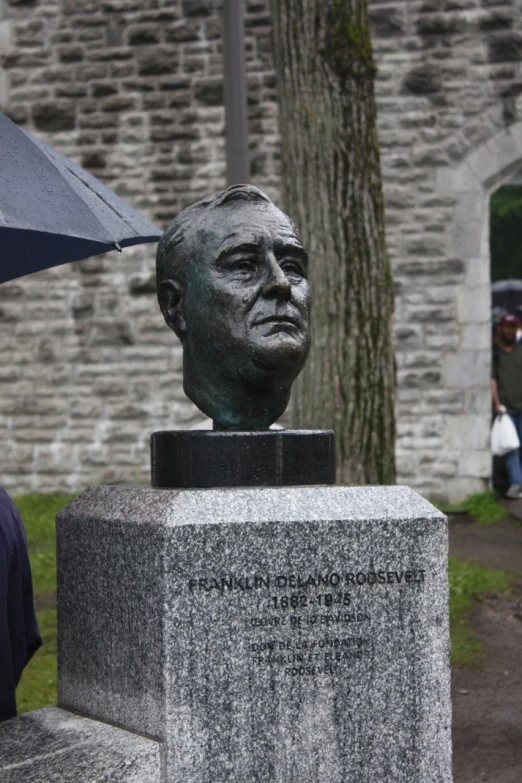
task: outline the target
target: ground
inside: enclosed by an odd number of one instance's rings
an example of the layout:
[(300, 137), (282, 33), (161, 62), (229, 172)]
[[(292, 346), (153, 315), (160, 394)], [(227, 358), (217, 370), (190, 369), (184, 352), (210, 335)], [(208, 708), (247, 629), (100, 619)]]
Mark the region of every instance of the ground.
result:
[[(481, 668), (454, 669), (452, 674), (454, 783), (521, 783), (522, 777), (522, 523), (512, 514), (503, 521), (490, 527), (479, 527), (466, 517), (455, 516), (450, 525), (450, 554), (460, 559), (473, 560), (488, 567), (507, 569), (518, 575), (520, 579), (514, 583), (511, 595), (489, 595), (474, 604), (472, 618), (473, 629), (483, 645), (484, 663)], [(512, 512), (520, 513), (517, 506), (512, 506)]]

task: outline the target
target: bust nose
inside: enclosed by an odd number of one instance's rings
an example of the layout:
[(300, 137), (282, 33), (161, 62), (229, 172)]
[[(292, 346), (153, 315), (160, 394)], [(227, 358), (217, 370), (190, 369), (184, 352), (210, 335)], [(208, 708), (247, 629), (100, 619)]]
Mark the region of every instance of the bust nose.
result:
[(262, 290), (262, 297), (273, 297), (284, 302), (290, 298), (291, 290), (291, 284), (284, 272), (279, 265), (275, 257), (270, 254), (269, 261), (269, 278)]

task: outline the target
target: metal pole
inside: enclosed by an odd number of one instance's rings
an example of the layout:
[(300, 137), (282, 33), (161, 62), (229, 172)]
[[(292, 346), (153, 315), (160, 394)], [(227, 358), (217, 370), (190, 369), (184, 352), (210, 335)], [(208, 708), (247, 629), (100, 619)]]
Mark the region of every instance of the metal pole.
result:
[(248, 145), (247, 103), (246, 78), (244, 43), (244, 0), (224, 0), (224, 91), (226, 132), (227, 175), (227, 185), (248, 183), (250, 179), (250, 167)]

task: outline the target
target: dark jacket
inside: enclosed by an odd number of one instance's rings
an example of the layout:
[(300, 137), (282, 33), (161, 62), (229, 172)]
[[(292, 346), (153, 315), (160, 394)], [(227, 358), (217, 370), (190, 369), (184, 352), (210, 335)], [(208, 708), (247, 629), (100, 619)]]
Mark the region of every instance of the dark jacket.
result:
[(25, 532), (19, 512), (5, 490), (0, 487), (0, 721), (16, 716), (15, 690), (25, 666), (42, 642), (38, 629), (33, 604), (32, 580)]

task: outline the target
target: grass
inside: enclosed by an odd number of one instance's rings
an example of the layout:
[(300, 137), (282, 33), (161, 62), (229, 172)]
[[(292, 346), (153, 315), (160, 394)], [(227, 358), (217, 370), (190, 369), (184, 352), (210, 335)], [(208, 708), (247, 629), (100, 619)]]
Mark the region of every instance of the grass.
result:
[(488, 526), (493, 525), (505, 518), (509, 514), (509, 510), (497, 502), (497, 495), (495, 491), (491, 489), (480, 493), (470, 494), (462, 503), (455, 505), (441, 504), (431, 501), (440, 510), (444, 513), (449, 514), (458, 511), (465, 511), (480, 526)]
[(489, 593), (509, 593), (511, 583), (517, 576), (507, 571), (488, 568), (472, 562), (462, 561), (450, 556), (449, 565), (450, 612), (451, 648), (452, 665), (457, 667), (470, 666), (479, 667), (483, 662), (483, 654), (480, 642), (474, 634), (469, 618), (470, 613), (474, 599), (480, 598)]
[[(449, 558), (450, 612), (451, 647), (452, 665), (457, 667), (470, 666), (477, 667), (483, 665), (483, 653), (481, 643), (474, 633), (470, 620), (470, 613), (474, 599), (479, 599), (487, 593), (506, 593), (510, 591), (510, 586), (516, 576), (506, 571), (488, 568), (471, 562)], [(449, 514), (453, 511), (464, 511), (473, 519), (478, 526), (489, 526), (498, 523), (509, 514), (509, 510), (497, 502), (497, 493), (493, 490), (488, 490), (481, 493), (471, 494), (461, 503), (450, 507), (446, 505), (436, 505), (445, 513)]]
[(480, 526), (487, 526), (495, 524), (505, 518), (509, 513), (508, 509), (498, 503), (496, 492), (492, 489), (484, 492), (470, 495), (457, 507), (460, 510), (466, 511), (476, 522)]
[(17, 689), (17, 708), (19, 714), (51, 704), (56, 704), (57, 696), (57, 614), (56, 607), (37, 611), (37, 616), (40, 633), (44, 644), (33, 657), (23, 672), (21, 680)]
[(57, 664), (56, 660), (57, 642), (55, 522), (55, 515), (72, 499), (73, 495), (57, 494), (53, 495), (24, 495), (14, 499), (23, 519), (27, 536), (32, 573), (37, 620), (44, 644), (33, 657), (23, 672), (17, 691), (17, 700), (18, 712), (22, 713), (50, 704), (56, 704), (57, 692)]

